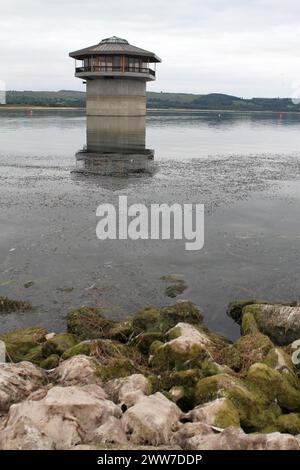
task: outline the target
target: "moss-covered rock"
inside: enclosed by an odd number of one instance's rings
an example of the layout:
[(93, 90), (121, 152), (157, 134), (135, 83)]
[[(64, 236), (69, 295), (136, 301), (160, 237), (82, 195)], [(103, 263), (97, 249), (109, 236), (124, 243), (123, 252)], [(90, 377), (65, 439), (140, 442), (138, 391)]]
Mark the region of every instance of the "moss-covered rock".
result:
[(239, 427), (240, 425), (240, 421), (239, 414), (236, 408), (230, 400), (224, 399), (222, 406), (216, 413), (213, 425), (220, 428), (226, 428), (230, 426), (234, 426)]
[(187, 286), (184, 281), (178, 280), (178, 281), (173, 283), (170, 285), (165, 289), (165, 293), (168, 297), (173, 298), (174, 298), (183, 293), (187, 288)]
[(204, 359), (199, 366), (200, 368), (202, 377), (209, 377), (218, 374), (225, 373), (229, 374), (233, 374), (233, 370), (229, 367), (227, 365), (223, 365), (211, 360), (212, 359)]
[(42, 344), (41, 344), (34, 347), (24, 356), (23, 360), (31, 362), (37, 365), (40, 365), (41, 361), (43, 361), (44, 357), (42, 351)]
[(199, 404), (205, 403), (218, 398), (228, 398), (233, 404), (238, 411), (241, 424), (244, 429), (250, 431), (263, 429), (266, 425), (276, 422), (277, 416), (271, 408), (267, 397), (262, 393), (258, 393), (247, 386), (245, 382), (238, 378), (225, 374), (219, 374), (214, 376), (208, 377), (200, 380), (196, 387), (196, 403)]
[[(197, 383), (202, 376), (202, 373), (200, 369), (189, 369), (173, 372), (168, 372), (161, 374), (159, 382), (156, 378), (154, 390), (157, 391), (162, 391), (163, 393), (167, 392), (169, 394), (171, 393), (170, 399), (176, 402), (179, 407), (184, 411), (189, 410), (195, 406), (195, 387)], [(176, 392), (180, 390), (180, 394)]]
[(65, 360), (77, 355), (83, 355), (81, 354), (88, 356), (90, 355), (91, 349), (92, 340), (86, 340), (74, 345), (65, 351), (62, 355), (62, 359), (64, 359)]
[(107, 339), (100, 339), (91, 341), (90, 346), (90, 355), (94, 357), (97, 361), (98, 367), (98, 374), (103, 380), (107, 380), (115, 378), (125, 377), (134, 373), (144, 372), (145, 364), (140, 353), (135, 347), (131, 346)]
[(219, 358), (219, 362), (224, 365), (228, 366), (230, 368), (234, 371), (239, 371), (242, 369), (243, 365), (243, 360), (238, 349), (233, 345), (228, 345), (221, 350), (221, 353)]
[(162, 328), (162, 321), (160, 312), (157, 308), (153, 306), (148, 307), (139, 311), (134, 315), (132, 324), (134, 329), (135, 334), (146, 332), (160, 332)]
[(276, 428), (279, 432), (283, 433), (287, 433), (295, 435), (298, 435), (300, 432), (300, 415), (295, 413), (290, 413), (288, 414), (282, 415), (278, 417), (276, 424)]
[(225, 428), (231, 426), (240, 427), (240, 420), (238, 411), (231, 401), (226, 398), (219, 398), (214, 400), (203, 405), (198, 406), (186, 414), (186, 418), (194, 422), (199, 422), (204, 423), (208, 425), (217, 427), (221, 428)]
[(47, 329), (40, 327), (29, 327), (15, 330), (11, 332), (6, 333), (0, 336), (1, 340), (5, 342), (12, 343), (22, 342), (41, 343), (45, 341), (45, 337), (47, 333)]
[(172, 369), (180, 370), (190, 368), (201, 367), (203, 360), (208, 359), (214, 362), (214, 358), (220, 356), (220, 350), (226, 346), (228, 342), (218, 335), (211, 333), (206, 329), (202, 327), (180, 322), (165, 334), (169, 341), (159, 346), (155, 346), (155, 350), (151, 346), (151, 357), (150, 362), (153, 367), (161, 370)]
[(181, 400), (185, 398), (185, 388), (182, 386), (174, 386), (165, 394), (167, 397), (169, 399), (174, 402), (178, 404)]
[(181, 386), (191, 389), (194, 389), (199, 380), (203, 377), (200, 369), (188, 369), (184, 370), (170, 372), (163, 372), (160, 376), (160, 385), (159, 390), (162, 391), (164, 390), (169, 391), (172, 387)]
[(236, 300), (230, 303), (227, 309), (227, 315), (231, 317), (234, 321), (240, 324), (241, 324), (242, 320), (243, 313), (243, 309), (247, 306), (259, 303), (261, 304), (265, 303), (263, 301), (259, 301), (255, 299), (245, 299), (243, 300)]
[(111, 358), (132, 358), (136, 357), (137, 359), (141, 358), (137, 351), (133, 347), (123, 344), (119, 342), (108, 339), (98, 339), (90, 341), (90, 354), (97, 358), (102, 363)]
[(284, 375), (291, 385), (297, 389), (300, 389), (300, 382), (294, 369), (294, 365), (290, 356), (280, 347), (275, 348), (271, 349), (263, 362), (270, 367), (279, 371), (284, 374)]
[(264, 363), (268, 365), (268, 366), (280, 371), (283, 371), (287, 369), (293, 371), (293, 363), (291, 358), (282, 348), (278, 347), (273, 347), (268, 353), (264, 361)]
[(180, 322), (185, 322), (198, 325), (203, 321), (203, 316), (199, 309), (192, 303), (188, 301), (179, 301), (174, 305), (158, 309), (152, 306), (151, 306), (138, 312), (133, 318), (133, 324), (135, 335), (144, 332), (157, 332), (164, 333), (166, 332)]
[(260, 331), (270, 337), (273, 342), (277, 345), (287, 345), (300, 338), (300, 307), (295, 307), (279, 304), (280, 305), (260, 304), (247, 306), (243, 310), (243, 314), (252, 314)]
[(45, 358), (53, 354), (61, 355), (67, 350), (73, 347), (79, 343), (79, 339), (75, 335), (68, 333), (60, 333), (55, 335), (52, 339), (50, 339), (44, 343), (43, 342), (42, 349), (42, 353)]
[(117, 358), (113, 358), (105, 365), (101, 365), (98, 370), (98, 374), (101, 379), (105, 381), (112, 379), (126, 377), (136, 372), (136, 364), (132, 360), (123, 358), (121, 359)]
[(171, 284), (166, 288), (165, 293), (168, 297), (173, 298), (174, 298), (178, 295), (182, 294), (186, 289), (187, 287), (186, 282), (181, 279), (177, 278), (176, 276), (170, 275), (165, 275), (167, 276), (162, 276), (160, 279), (169, 283)]
[(133, 341), (132, 339), (132, 344), (135, 345), (140, 352), (145, 355), (148, 355), (152, 344), (156, 341), (161, 341), (164, 337), (161, 333), (157, 332), (150, 332), (146, 333), (142, 333), (134, 337)]
[(19, 329), (12, 332), (9, 332), (0, 336), (0, 339), (5, 342), (7, 355), (7, 360), (14, 362), (20, 362), (32, 351), (41, 343), (45, 341), (45, 336), (47, 332), (44, 328), (36, 327), (28, 327), (30, 328)]
[(169, 369), (169, 370), (176, 369), (191, 368), (195, 362), (200, 363), (204, 358), (210, 358), (209, 349), (214, 347), (214, 344), (207, 334), (194, 326), (186, 323), (179, 323), (166, 334), (170, 340), (159, 347), (153, 353), (153, 348), (151, 348), (152, 355), (151, 360), (152, 367), (162, 370)]
[(163, 322), (163, 332), (168, 330), (175, 326), (177, 323), (182, 322), (188, 323), (192, 325), (200, 325), (203, 320), (203, 315), (196, 305), (189, 301), (179, 301), (174, 305), (161, 308), (160, 311)]
[(55, 368), (59, 365), (60, 359), (60, 357), (56, 354), (51, 354), (51, 355), (41, 361), (40, 364), (41, 367), (47, 370), (50, 370)]
[(17, 300), (13, 300), (6, 297), (0, 296), (0, 314), (3, 313), (11, 313), (19, 311), (23, 312), (25, 311), (32, 310), (32, 306), (30, 302)]
[(68, 332), (75, 335), (81, 340), (94, 339), (106, 337), (111, 329), (114, 325), (113, 321), (109, 320), (103, 316), (103, 309), (90, 307), (81, 307), (80, 309), (72, 311), (68, 316), (67, 320), (67, 324)]
[(259, 332), (254, 333), (242, 336), (239, 340), (235, 342), (234, 346), (238, 352), (242, 360), (242, 368), (247, 369), (253, 364), (257, 362), (262, 362), (266, 357), (269, 352), (275, 346), (272, 342), (268, 337)]
[(258, 332), (258, 327), (256, 323), (255, 319), (252, 313), (248, 312), (247, 312), (242, 315), (241, 330), (241, 334), (243, 335), (254, 334)]
[(251, 366), (247, 374), (247, 382), (249, 383), (267, 397), (269, 402), (273, 402), (276, 400), (280, 407), (285, 410), (294, 411), (300, 411), (300, 391), (293, 387), (284, 375), (278, 371), (262, 363), (256, 363)]
[(108, 334), (108, 337), (113, 340), (120, 341), (118, 342), (126, 343), (132, 338), (134, 334), (134, 330), (133, 326), (132, 321), (131, 319), (116, 323), (110, 330)]

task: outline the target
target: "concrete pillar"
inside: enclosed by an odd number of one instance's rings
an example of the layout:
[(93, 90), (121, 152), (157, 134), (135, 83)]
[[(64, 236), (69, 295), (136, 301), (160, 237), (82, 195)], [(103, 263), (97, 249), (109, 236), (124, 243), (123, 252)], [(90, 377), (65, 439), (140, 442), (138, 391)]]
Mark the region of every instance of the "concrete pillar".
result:
[(145, 116), (109, 116), (103, 117), (88, 115), (87, 118), (87, 150), (90, 152), (109, 151), (111, 150), (115, 151), (120, 150), (126, 151), (128, 150), (133, 151), (145, 149)]
[(146, 81), (139, 79), (124, 79), (115, 77), (115, 78), (88, 79), (86, 83), (87, 87), (86, 98), (87, 116), (146, 116)]

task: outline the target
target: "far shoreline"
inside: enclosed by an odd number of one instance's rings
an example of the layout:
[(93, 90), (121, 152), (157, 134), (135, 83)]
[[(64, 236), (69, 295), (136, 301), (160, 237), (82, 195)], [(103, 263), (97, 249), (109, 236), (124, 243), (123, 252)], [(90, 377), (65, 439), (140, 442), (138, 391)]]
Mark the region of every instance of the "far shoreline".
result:
[[(216, 113), (239, 114), (258, 114), (295, 115), (299, 115), (300, 111), (259, 110), (239, 110), (217, 109), (209, 109), (187, 108), (147, 108), (147, 112), (172, 112), (195, 113), (199, 112), (204, 113)], [(27, 111), (36, 110), (46, 110), (51, 111), (55, 110), (76, 111), (85, 111), (86, 107), (77, 107), (55, 106), (47, 106), (25, 105), (0, 105), (0, 110), (23, 110)]]

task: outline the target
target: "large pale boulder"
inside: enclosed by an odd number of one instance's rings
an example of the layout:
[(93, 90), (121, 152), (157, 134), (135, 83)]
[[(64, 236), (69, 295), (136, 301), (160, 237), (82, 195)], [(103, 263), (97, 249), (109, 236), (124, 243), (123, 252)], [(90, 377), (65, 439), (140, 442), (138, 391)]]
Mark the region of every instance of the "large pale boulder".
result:
[(97, 373), (97, 366), (96, 362), (93, 358), (83, 355), (78, 355), (71, 358), (63, 362), (49, 374), (50, 378), (54, 381), (63, 386), (91, 384), (92, 383), (101, 384), (101, 380)]
[(9, 406), (14, 403), (16, 403), (26, 398), (32, 391), (39, 389), (42, 385), (46, 383), (46, 376), (43, 370), (28, 362), (22, 362), (17, 364), (9, 363), (0, 363), (0, 414), (8, 410)]
[[(103, 389), (97, 385), (92, 384), (80, 387), (76, 386), (64, 387), (54, 387), (50, 389), (44, 399), (37, 401), (25, 401), (16, 405), (12, 405), (9, 411), (5, 427), (0, 432), (0, 449), (9, 446), (17, 446), (21, 449), (25, 446), (34, 428), (36, 435), (42, 434), (51, 444), (51, 448), (62, 449), (84, 442), (85, 438), (95, 429), (103, 424), (110, 416), (121, 417), (121, 410), (112, 402), (106, 399), (106, 395)], [(17, 431), (23, 423), (22, 434), (20, 436)]]
[(122, 426), (122, 422), (114, 416), (110, 416), (103, 424), (94, 430), (89, 434), (88, 440), (97, 443), (101, 443), (101, 445), (110, 444), (116, 444), (123, 445), (127, 443), (127, 437), (125, 432)]
[(154, 446), (168, 444), (170, 440), (173, 431), (178, 427), (181, 414), (180, 409), (163, 395), (158, 392), (152, 395), (140, 397), (136, 404), (128, 409), (124, 414), (122, 418), (122, 425), (130, 441), (135, 444), (150, 444)]
[(0, 431), (0, 450), (55, 450), (55, 445), (53, 439), (49, 438), (43, 431), (34, 425), (30, 419), (25, 418), (18, 422), (17, 422), (12, 426), (7, 427), (4, 431)]
[(136, 402), (136, 397), (140, 397), (140, 395), (149, 395), (151, 392), (151, 385), (147, 378), (140, 374), (134, 374), (124, 378), (113, 379), (109, 381), (105, 384), (105, 389), (110, 399), (116, 403), (124, 404), (128, 407)]
[(300, 450), (300, 445), (298, 441), (295, 437), (288, 434), (282, 434), (278, 432), (267, 434), (245, 434), (241, 429), (234, 427), (229, 427), (221, 433), (204, 435), (203, 433), (186, 440), (186, 449), (201, 450)]
[(201, 435), (206, 435), (211, 434), (214, 432), (211, 426), (208, 425), (201, 422), (188, 422), (184, 423), (180, 423), (178, 430), (172, 434), (171, 439), (172, 444), (177, 445), (184, 449), (186, 446), (186, 442), (193, 437)]
[(225, 428), (231, 426), (239, 426), (240, 424), (239, 414), (237, 410), (231, 401), (226, 398), (219, 398), (205, 404), (196, 407), (185, 415), (185, 418), (193, 422), (199, 422), (216, 427)]

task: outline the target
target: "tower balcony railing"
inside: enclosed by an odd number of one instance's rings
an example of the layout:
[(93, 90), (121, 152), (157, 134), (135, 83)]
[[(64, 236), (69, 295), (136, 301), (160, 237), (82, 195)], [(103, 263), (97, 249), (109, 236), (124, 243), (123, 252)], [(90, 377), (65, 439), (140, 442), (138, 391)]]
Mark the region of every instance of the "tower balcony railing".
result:
[(76, 74), (78, 73), (93, 72), (117, 72), (124, 73), (128, 72), (137, 73), (149, 74), (155, 77), (155, 71), (149, 68), (142, 67), (138, 67), (124, 66), (126, 67), (118, 66), (102, 66), (92, 65), (94, 66), (90, 66), (76, 67)]

